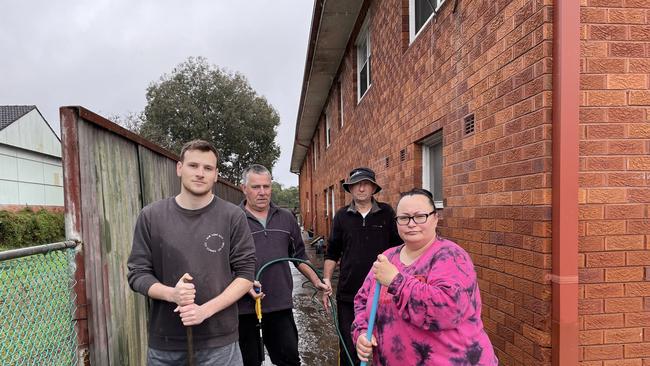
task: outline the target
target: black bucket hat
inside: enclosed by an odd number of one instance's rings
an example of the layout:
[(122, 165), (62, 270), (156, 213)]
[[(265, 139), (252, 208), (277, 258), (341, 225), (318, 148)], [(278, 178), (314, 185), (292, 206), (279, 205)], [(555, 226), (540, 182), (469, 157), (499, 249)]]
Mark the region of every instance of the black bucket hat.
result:
[(378, 193), (382, 188), (377, 183), (375, 177), (375, 172), (369, 168), (363, 167), (353, 169), (349, 174), (349, 177), (346, 182), (343, 183), (343, 188), (348, 192), (350, 192), (349, 186), (353, 185), (362, 181), (365, 180), (372, 182), (376, 187), (374, 194)]

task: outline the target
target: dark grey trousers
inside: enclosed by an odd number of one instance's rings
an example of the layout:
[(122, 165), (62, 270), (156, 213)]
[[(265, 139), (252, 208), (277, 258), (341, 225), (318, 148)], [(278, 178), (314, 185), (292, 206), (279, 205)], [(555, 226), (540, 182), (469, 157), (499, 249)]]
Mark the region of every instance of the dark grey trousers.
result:
[[(194, 365), (199, 366), (243, 366), (242, 358), (238, 342), (234, 342), (224, 347), (194, 350)], [(183, 366), (188, 364), (187, 351), (166, 351), (148, 348), (147, 363), (148, 366)]]

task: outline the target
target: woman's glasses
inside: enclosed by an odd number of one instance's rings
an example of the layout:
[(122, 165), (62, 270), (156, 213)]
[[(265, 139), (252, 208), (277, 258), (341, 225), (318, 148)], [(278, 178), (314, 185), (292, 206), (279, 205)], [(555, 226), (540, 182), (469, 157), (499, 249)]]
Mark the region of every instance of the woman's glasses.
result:
[(435, 210), (425, 214), (418, 214), (411, 216), (405, 216), (407, 215), (399, 216), (395, 217), (396, 223), (399, 225), (404, 226), (408, 225), (411, 220), (416, 224), (424, 224), (428, 219), (428, 217), (436, 213), (436, 211)]

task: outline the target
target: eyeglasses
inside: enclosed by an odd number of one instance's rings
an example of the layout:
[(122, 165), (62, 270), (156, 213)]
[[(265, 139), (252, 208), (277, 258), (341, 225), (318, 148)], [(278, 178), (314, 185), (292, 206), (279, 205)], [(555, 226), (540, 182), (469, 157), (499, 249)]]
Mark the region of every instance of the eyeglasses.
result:
[(435, 210), (425, 214), (417, 214), (413, 216), (399, 216), (395, 217), (395, 219), (398, 225), (404, 226), (408, 225), (411, 220), (416, 224), (424, 224), (428, 219), (428, 217), (436, 213), (436, 211)]

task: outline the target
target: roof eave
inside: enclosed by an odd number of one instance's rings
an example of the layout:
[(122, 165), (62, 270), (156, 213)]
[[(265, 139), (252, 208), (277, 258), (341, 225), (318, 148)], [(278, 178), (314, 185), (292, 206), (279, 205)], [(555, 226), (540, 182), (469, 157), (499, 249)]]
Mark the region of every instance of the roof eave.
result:
[(300, 102), (297, 117), (294, 143), (290, 168), (290, 172), (299, 173), (302, 166), (324, 106), (327, 101), (328, 95), (344, 55), (350, 37), (363, 4), (362, 0), (329, 0), (325, 1), (315, 0), (309, 43), (306, 58)]

